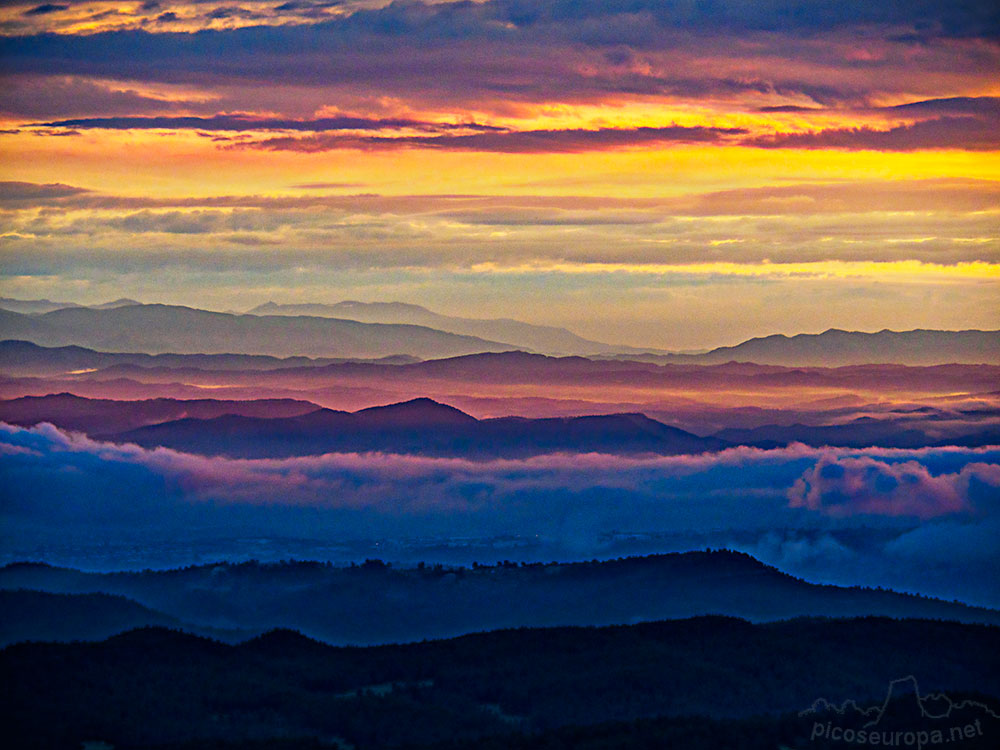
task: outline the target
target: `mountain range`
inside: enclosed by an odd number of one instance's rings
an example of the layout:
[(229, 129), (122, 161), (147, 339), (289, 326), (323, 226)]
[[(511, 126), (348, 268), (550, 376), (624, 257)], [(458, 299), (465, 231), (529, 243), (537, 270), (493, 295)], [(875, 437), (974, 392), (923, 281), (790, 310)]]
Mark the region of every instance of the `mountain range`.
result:
[(0, 342), (0, 370), (9, 375), (89, 377), (133, 377), (146, 382), (178, 382), (241, 385), (253, 383), (327, 385), (336, 380), (366, 387), (405, 382), (463, 382), (467, 384), (554, 384), (593, 387), (701, 390), (731, 387), (765, 389), (777, 388), (907, 390), (955, 392), (956, 388), (985, 393), (995, 391), (999, 366), (958, 364), (915, 366), (900, 364), (796, 367), (731, 361), (717, 364), (650, 362), (643, 354), (630, 358), (555, 357), (519, 351), (486, 352), (425, 360), (403, 355), (381, 357), (376, 359), (285, 357), (237, 354), (148, 354), (132, 352), (104, 352), (77, 346), (48, 347), (17, 340), (4, 340)]
[[(720, 392), (739, 394), (796, 393), (796, 401), (868, 391), (875, 395), (918, 393), (934, 394), (989, 393), (996, 390), (1000, 366), (955, 364), (921, 367), (894, 365), (870, 365), (833, 368), (797, 368), (749, 363), (730, 363), (714, 365), (674, 364), (661, 365), (627, 360), (596, 360), (579, 357), (551, 357), (521, 352), (486, 353), (390, 365), (382, 363), (356, 362), (274, 368), (267, 370), (209, 370), (196, 367), (172, 367), (119, 364), (70, 377), (79, 379), (102, 380), (125, 378), (150, 383), (202, 385), (210, 388), (242, 386), (307, 389), (358, 388), (401, 394), (397, 400), (426, 395), (460, 394), (501, 397), (522, 396), (565, 398), (648, 400), (654, 394), (670, 395), (672, 399), (707, 397), (717, 404)], [(740, 401), (729, 399), (729, 405), (738, 406)]]
[(50, 347), (76, 345), (110, 352), (244, 354), (295, 357), (376, 358), (403, 354), (423, 359), (520, 349), (531, 352), (609, 357), (662, 364), (720, 364), (734, 361), (794, 367), (834, 367), (869, 364), (935, 365), (948, 363), (1000, 364), (1000, 330), (941, 331), (929, 330), (862, 332), (831, 329), (819, 334), (771, 335), (695, 354), (617, 346), (588, 340), (567, 330), (509, 319), (475, 319), (441, 315), (421, 306), (402, 303), (368, 303), (349, 301), (332, 304), (259, 305), (246, 314), (210, 312), (186, 307), (154, 304), (146, 305), (125, 299), (93, 307), (39, 300), (4, 300), (0, 300), (0, 339), (19, 339)]
[(538, 418), (506, 417), (478, 420), (457, 409), (422, 397), (407, 402), (365, 409), (352, 413), (321, 408), (298, 416), (266, 418), (231, 414), (209, 418), (189, 417), (117, 433), (105, 433), (94, 436), (108, 441), (133, 443), (147, 447), (166, 447), (187, 452), (245, 458), (258, 458), (345, 452), (389, 452), (438, 456), (495, 457), (515, 458), (559, 452), (631, 454), (646, 453), (664, 455), (700, 453), (723, 448), (728, 444), (715, 438), (703, 438), (637, 414), (600, 415), (569, 418)]
[(451, 356), (488, 351), (502, 351), (517, 348), (507, 344), (454, 334), (414, 325), (373, 324), (327, 318), (242, 315), (212, 312), (185, 307), (154, 304), (122, 306), (108, 309), (66, 308), (34, 316), (0, 309), (0, 339), (19, 339), (50, 347), (74, 345), (114, 352), (177, 353), (213, 354), (218, 353), (259, 354), (281, 357), (355, 357), (368, 358), (407, 354), (423, 358)]
[(92, 309), (105, 309), (142, 304), (134, 299), (122, 298), (101, 304), (91, 305), (83, 305), (73, 302), (58, 302), (46, 299), (32, 300), (23, 300), (11, 298), (0, 297), (0, 309), (27, 314), (47, 313), (58, 309), (88, 307)]
[(737, 345), (717, 348), (702, 354), (647, 355), (642, 357), (647, 362), (717, 364), (733, 361), (790, 366), (834, 367), (876, 363), (917, 365), (932, 365), (950, 363), (985, 364), (1000, 364), (1000, 330), (984, 331), (980, 330), (948, 331), (919, 329), (908, 331), (884, 330), (874, 333), (830, 329), (820, 334), (774, 335), (750, 339)]
[[(125, 400), (86, 398), (68, 393), (0, 400), (0, 421), (27, 427), (46, 421), (58, 427), (121, 442), (238, 456), (288, 455), (344, 450), (379, 450), (427, 453), (434, 455), (524, 455), (556, 451), (634, 453), (702, 452), (732, 445), (743, 445), (766, 449), (798, 443), (814, 446), (913, 448), (940, 445), (975, 447), (1000, 444), (1000, 413), (995, 409), (967, 410), (959, 414), (927, 407), (859, 417), (842, 424), (765, 424), (749, 428), (727, 427), (702, 438), (635, 413), (601, 414), (570, 417), (528, 419), (513, 417), (477, 420), (460, 411), (425, 398), (351, 413), (326, 409), (304, 399), (164, 399)], [(424, 429), (435, 431), (431, 436), (417, 435)]]

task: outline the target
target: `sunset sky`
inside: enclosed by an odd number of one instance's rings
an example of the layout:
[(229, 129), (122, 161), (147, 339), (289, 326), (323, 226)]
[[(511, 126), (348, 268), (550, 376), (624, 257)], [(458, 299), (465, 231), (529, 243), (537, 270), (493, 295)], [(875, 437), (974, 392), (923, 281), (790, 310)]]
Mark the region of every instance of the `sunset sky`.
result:
[(469, 317), (508, 317), (567, 326), (583, 336), (618, 343), (677, 349), (731, 344), (755, 335), (849, 329), (997, 328), (1000, 314), (1000, 12), (995, 0), (838, 0), (493, 0), (482, 2), (287, 1), (4, 2), (0, 12), (0, 295), (95, 303), (122, 297), (238, 311), (265, 302), (405, 301)]

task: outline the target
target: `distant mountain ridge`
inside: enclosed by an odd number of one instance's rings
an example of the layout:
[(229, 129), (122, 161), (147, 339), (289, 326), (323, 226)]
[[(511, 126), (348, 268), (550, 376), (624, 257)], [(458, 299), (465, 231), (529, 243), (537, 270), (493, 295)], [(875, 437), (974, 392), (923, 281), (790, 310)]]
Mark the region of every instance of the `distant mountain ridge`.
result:
[(73, 302), (59, 302), (50, 300), (46, 298), (31, 300), (24, 300), (12, 298), (0, 297), (0, 309), (27, 314), (44, 313), (59, 309), (70, 307), (80, 307), (83, 306)]
[[(914, 388), (950, 393), (958, 389), (979, 392), (993, 391), (1000, 373), (1000, 365), (966, 365), (958, 364), (927, 366), (889, 365), (857, 365), (838, 368), (818, 367), (798, 367), (729, 362), (720, 364), (692, 363), (658, 364), (631, 359), (593, 359), (575, 356), (558, 358), (517, 351), (506, 351), (434, 359), (388, 367), (373, 363), (352, 363), (273, 369), (266, 373), (234, 372), (228, 376), (232, 382), (261, 382), (329, 385), (332, 378), (340, 378), (354, 386), (422, 381), (467, 384), (539, 384), (610, 388), (688, 388), (696, 390), (756, 387), (767, 389), (798, 387), (843, 389), (863, 386), (881, 390), (887, 388), (898, 391)], [(165, 368), (138, 368), (128, 365), (117, 365), (102, 371), (102, 376), (136, 377), (142, 380), (173, 380), (182, 375), (186, 382), (217, 381), (215, 373)]]
[(975, 330), (953, 331), (918, 329), (906, 331), (884, 330), (874, 333), (830, 329), (820, 334), (775, 335), (751, 339), (734, 346), (720, 347), (703, 354), (686, 355), (682, 354), (643, 356), (642, 360), (666, 363), (719, 364), (732, 361), (774, 365), (835, 367), (848, 365), (883, 364), (930, 365), (953, 363), (966, 364), (1000, 364), (1000, 330)]
[(699, 453), (720, 449), (730, 444), (714, 438), (703, 438), (637, 414), (620, 414), (563, 418), (538, 418), (505, 417), (479, 420), (452, 407), (423, 397), (406, 402), (349, 412), (321, 409), (297, 416), (274, 418), (228, 415), (207, 419), (185, 418), (113, 434), (94, 435), (101, 439), (210, 455), (252, 458), (321, 454), (335, 452), (385, 452), (439, 456), (490, 457), (523, 457), (557, 452), (629, 454), (646, 453), (664, 455)]
[(46, 299), (28, 300), (0, 297), (0, 309), (27, 314), (41, 314), (60, 309), (70, 308), (111, 309), (118, 307), (142, 304), (134, 299), (123, 298), (96, 305), (84, 305), (73, 302), (59, 302)]
[(129, 305), (107, 309), (65, 308), (37, 315), (27, 315), (0, 309), (0, 339), (18, 339), (49, 347), (75, 345), (111, 352), (179, 353), (206, 354), (220, 353), (257, 354), (284, 357), (292, 356), (370, 358), (407, 354), (423, 358), (508, 350), (515, 348), (508, 344), (444, 332), (416, 325), (377, 324), (327, 318), (242, 315), (219, 313), (185, 307), (154, 304), (150, 305)]
[(105, 352), (75, 345), (52, 347), (45, 347), (28, 341), (4, 340), (0, 342), (0, 369), (7, 373), (54, 374), (78, 374), (82, 371), (104, 369), (121, 365), (131, 365), (145, 368), (162, 367), (228, 371), (235, 370), (265, 370), (347, 363), (412, 364), (422, 360), (406, 355), (387, 356), (374, 359), (329, 357), (310, 358), (305, 356), (277, 357), (262, 355), (220, 353), (216, 354), (177, 354), (173, 353), (151, 354), (132, 352)]
[(311, 303), (295, 304), (279, 304), (268, 302), (249, 310), (247, 314), (262, 315), (310, 315), (354, 320), (370, 323), (417, 324), (452, 333), (505, 342), (523, 349), (554, 354), (595, 354), (631, 350), (631, 347), (617, 347), (609, 344), (588, 340), (562, 328), (552, 326), (532, 324), (508, 318), (492, 319), (477, 319), (443, 315), (418, 305), (398, 302), (362, 302), (350, 300), (332, 304)]
[[(917, 366), (944, 364), (1000, 364), (1000, 330), (884, 330), (872, 333), (831, 329), (818, 334), (770, 335), (700, 353), (677, 353), (591, 341), (562, 328), (527, 323), (511, 319), (478, 319), (446, 316), (412, 303), (346, 301), (334, 304), (309, 303), (281, 305), (268, 301), (245, 314), (214, 312), (179, 306), (139, 303), (128, 298), (90, 307), (47, 300), (13, 300), (0, 297), (0, 339), (19, 339), (50, 347), (74, 345), (110, 352), (143, 352), (149, 354), (244, 354), (283, 357), (324, 357), (368, 359), (402, 354), (427, 359), (477, 353), (519, 350), (542, 353), (631, 360), (657, 364), (718, 364), (741, 362), (792, 367), (835, 367), (872, 364), (897, 364)], [(142, 330), (127, 330), (128, 325), (140, 326)]]
[(889, 448), (919, 448), (931, 446), (948, 446), (981, 447), (1000, 444), (1000, 428), (993, 413), (994, 421), (984, 425), (970, 424), (965, 434), (943, 437), (936, 435), (923, 424), (915, 426), (897, 420), (875, 420), (863, 418), (844, 424), (813, 426), (798, 423), (790, 425), (769, 425), (748, 429), (728, 428), (715, 433), (715, 437), (737, 444), (768, 449), (799, 443), (816, 447), (829, 446), (856, 448), (878, 447)]

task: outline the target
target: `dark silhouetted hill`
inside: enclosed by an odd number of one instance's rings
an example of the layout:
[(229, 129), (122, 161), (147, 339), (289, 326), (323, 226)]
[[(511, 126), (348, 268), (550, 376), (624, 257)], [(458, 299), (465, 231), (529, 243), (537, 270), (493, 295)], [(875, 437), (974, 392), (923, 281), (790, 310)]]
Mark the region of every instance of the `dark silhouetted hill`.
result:
[(974, 623), (1000, 624), (1000, 612), (889, 591), (813, 584), (791, 577), (742, 553), (720, 551), (673, 554), (595, 562), (481, 566), (471, 568), (434, 566), (396, 568), (377, 561), (346, 567), (307, 562), (280, 564), (215, 564), (173, 570), (98, 574), (33, 564), (16, 564), (0, 569), (0, 588), (21, 588), (58, 593), (105, 592), (124, 596), (196, 626), (259, 631), (280, 625), (332, 643), (380, 643), (442, 637), (498, 628), (567, 625), (606, 625), (710, 614), (732, 615), (755, 621), (770, 621), (802, 616), (851, 617), (873, 615), (938, 618)]
[[(448, 640), (365, 648), (332, 648), (287, 631), (272, 632), (235, 646), (159, 628), (137, 629), (96, 644), (17, 644), (0, 651), (5, 690), (2, 712), (5, 743), (17, 748), (66, 748), (97, 740), (122, 748), (213, 748), (350, 746), (363, 750), (443, 743), (442, 747), (534, 748), (682, 747), (686, 749), (829, 746), (808, 741), (815, 717), (797, 715), (822, 696), (876, 703), (896, 675), (916, 674), (924, 691), (946, 691), (957, 697), (972, 694), (996, 708), (1000, 687), (999, 628), (922, 620), (861, 619), (801, 620), (759, 625), (732, 618), (706, 617), (617, 627), (502, 630)], [(988, 739), (995, 739), (996, 721), (979, 708), (977, 716)], [(967, 711), (953, 720), (970, 721), (974, 713)]]

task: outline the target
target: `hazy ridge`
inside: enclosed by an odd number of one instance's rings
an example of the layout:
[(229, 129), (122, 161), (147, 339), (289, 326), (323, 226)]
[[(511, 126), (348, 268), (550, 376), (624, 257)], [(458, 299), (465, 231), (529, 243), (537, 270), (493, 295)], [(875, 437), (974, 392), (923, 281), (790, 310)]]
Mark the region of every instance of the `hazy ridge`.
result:
[(0, 309), (0, 338), (25, 340), (51, 347), (74, 345), (115, 352), (214, 354), (218, 353), (257, 354), (281, 357), (301, 356), (320, 357), (379, 357), (403, 354), (425, 357), (451, 356), (486, 351), (502, 351), (512, 349), (511, 345), (443, 332), (421, 326), (362, 323), (328, 318), (237, 315), (166, 305), (130, 305), (110, 309), (66, 308), (31, 316)]
[(527, 323), (511, 319), (473, 319), (441, 315), (420, 306), (401, 303), (365, 303), (348, 301), (334, 304), (261, 305), (244, 314), (212, 312), (185, 307), (121, 300), (93, 307), (39, 300), (0, 300), (0, 339), (21, 339), (48, 347), (73, 345), (115, 352), (229, 354), (361, 358), (409, 355), (424, 359), (517, 349), (544, 353), (604, 356), (664, 363), (718, 364), (734, 361), (776, 365), (833, 367), (866, 364), (934, 365), (947, 363), (1000, 364), (1000, 330), (926, 330), (863, 332), (831, 329), (819, 334), (771, 335), (697, 354), (667, 353), (655, 348), (626, 347), (587, 340), (563, 328)]

